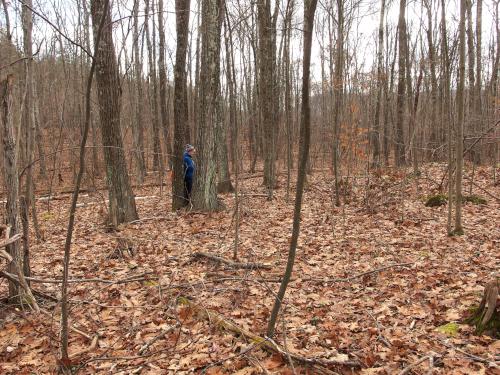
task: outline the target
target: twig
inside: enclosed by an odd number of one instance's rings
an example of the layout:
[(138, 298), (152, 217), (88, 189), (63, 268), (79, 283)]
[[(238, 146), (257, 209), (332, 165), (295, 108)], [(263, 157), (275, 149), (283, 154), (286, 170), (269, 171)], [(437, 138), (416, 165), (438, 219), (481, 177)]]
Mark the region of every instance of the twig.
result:
[(404, 375), (409, 373), (409, 372), (420, 364), (433, 357), (431, 355), (427, 355), (423, 357), (416, 362), (407, 367), (402, 371), (398, 374), (400, 375)]
[[(77, 333), (90, 341), (92, 341), (92, 336), (77, 328), (72, 325), (69, 326), (70, 330), (75, 331), (73, 332)], [(42, 308), (39, 310), (44, 314), (51, 317), (54, 315), (52, 313)]]
[[(500, 198), (494, 195), (490, 192), (487, 190), (483, 188), (473, 181), (470, 182), (474, 185), (474, 186), (482, 191), (497, 201), (500, 201)], [(464, 179), (471, 180), (471, 178), (467, 176), (464, 176)]]
[(179, 324), (177, 324), (173, 326), (163, 330), (157, 335), (147, 343), (141, 347), (138, 354), (143, 355), (154, 343), (163, 338), (168, 334), (173, 331), (179, 327)]
[(449, 348), (455, 350), (460, 353), (475, 361), (487, 364), (491, 367), (498, 368), (496, 369), (500, 368), (500, 366), (496, 363), (495, 362), (482, 357), (477, 356), (469, 353), (463, 350), (445, 342), (441, 340), (442, 344)]
[[(137, 275), (139, 276), (130, 277), (125, 279), (117, 280), (109, 280), (96, 278), (88, 279), (84, 278), (80, 279), (69, 279), (67, 283), (92, 283), (119, 284), (130, 283), (130, 282), (154, 280), (158, 278), (157, 276), (147, 277), (144, 275)], [(53, 279), (43, 279), (31, 277), (25, 277), (25, 279), (35, 283), (58, 284), (62, 283), (63, 280)], [(15, 278), (17, 281), (17, 276), (10, 273), (4, 271), (0, 271), (0, 275), (1, 275), (7, 278)]]

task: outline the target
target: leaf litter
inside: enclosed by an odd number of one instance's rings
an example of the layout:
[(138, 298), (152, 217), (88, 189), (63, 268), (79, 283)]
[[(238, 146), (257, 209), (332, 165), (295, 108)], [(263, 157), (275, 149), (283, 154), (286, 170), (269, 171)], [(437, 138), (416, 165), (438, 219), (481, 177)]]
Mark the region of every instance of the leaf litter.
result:
[[(396, 374), (426, 356), (432, 357), (432, 371), (439, 373), (469, 374), (498, 373), (498, 342), (486, 336), (474, 336), (472, 328), (460, 323), (471, 307), (478, 305), (485, 282), (499, 269), (500, 209), (498, 200), (489, 199), (486, 205), (464, 204), (465, 236), (449, 238), (446, 234), (446, 207), (425, 208), (425, 199), (435, 188), (443, 167), (433, 165), (419, 182), (409, 178), (401, 192), (401, 176), (394, 172), (371, 176), (368, 192), (364, 182), (353, 180), (341, 208), (334, 205), (332, 176), (312, 174), (305, 193), (301, 229), (294, 270), (274, 339), (293, 353), (309, 358), (346, 360), (355, 359), (363, 365), (359, 369), (335, 368), (338, 373)], [(238, 262), (258, 262), (272, 265), (272, 270), (236, 269), (191, 255), (199, 250), (231, 260), (234, 246), (234, 195), (220, 196), (226, 209), (218, 213), (171, 212), (169, 192), (152, 186), (136, 189), (137, 204), (141, 221), (121, 226), (116, 233), (109, 233), (103, 224), (104, 201), (98, 193), (80, 198), (72, 250), (71, 279), (140, 280), (121, 283), (77, 282), (70, 284), (71, 324), (97, 339), (95, 347), (84, 337), (72, 331), (70, 346), (74, 371), (81, 373), (257, 374), (264, 373), (285, 374), (293, 372), (287, 358), (270, 353), (206, 320), (178, 301), (182, 297), (219, 314), (239, 326), (264, 337), (271, 308), (286, 262), (292, 223), (293, 199), (286, 201), (285, 182), (281, 180), (273, 201), (249, 194), (241, 196)], [(0, 372), (5, 373), (54, 373), (57, 369), (60, 306), (44, 301), (45, 308), (51, 311), (52, 317), (36, 316), (4, 306), (0, 311)], [(44, 279), (61, 278), (68, 198), (51, 202), (51, 212), (39, 201), (40, 222), (47, 241), (32, 244), (32, 275)], [(500, 189), (492, 184), (491, 168), (484, 168), (475, 182), (498, 197)], [(265, 193), (259, 178), (241, 180), (242, 192)], [(36, 290), (58, 297), (59, 284), (32, 284)], [(117, 238), (125, 238), (135, 249), (116, 255)], [(423, 361), (410, 371), (418, 374), (430, 371), (429, 361)], [(316, 373), (313, 369), (294, 363), (296, 373)], [(441, 332), (439, 327), (453, 327), (453, 335)], [(6, 281), (0, 287), (6, 294)]]

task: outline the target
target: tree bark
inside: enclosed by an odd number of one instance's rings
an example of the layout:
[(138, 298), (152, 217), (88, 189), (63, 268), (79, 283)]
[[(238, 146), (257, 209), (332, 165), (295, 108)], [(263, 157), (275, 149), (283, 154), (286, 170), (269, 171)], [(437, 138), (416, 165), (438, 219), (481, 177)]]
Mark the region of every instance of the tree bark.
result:
[[(96, 61), (96, 74), (102, 142), (104, 149), (104, 157), (106, 168), (107, 183), (109, 191), (109, 223), (115, 227), (121, 223), (132, 221), (138, 218), (136, 210), (134, 195), (130, 185), (125, 158), (120, 126), (120, 99), (121, 91), (117, 64), (112, 36), (112, 25), (110, 12), (108, 8), (107, 14), (103, 14), (106, 20), (102, 32), (101, 40), (95, 57)], [(91, 0), (91, 12), (93, 24), (94, 38), (97, 36), (99, 23), (105, 8), (105, 0)]]
[(380, 111), (382, 104), (382, 100), (383, 88), (385, 84), (385, 78), (383, 70), (384, 40), (384, 26), (385, 4), (385, 0), (381, 0), (381, 5), (379, 22), (378, 39), (377, 64), (377, 92), (375, 113), (374, 124), (371, 138), (372, 142), (373, 158), (372, 163), (374, 167), (380, 166), (380, 136), (381, 132), (380, 125)]
[(170, 129), (168, 112), (167, 89), (168, 82), (167, 82), (165, 58), (165, 35), (163, 17), (163, 0), (158, 0), (158, 14), (159, 36), (159, 56), (158, 60), (159, 78), (159, 85), (160, 83), (159, 92), (161, 127), (163, 132), (165, 148), (167, 154), (161, 159), (167, 161), (167, 165), (171, 165), (171, 160), (172, 148), (170, 140)]
[[(150, 106), (152, 114), (152, 131), (153, 153), (153, 169), (159, 171), (162, 166), (160, 134), (159, 135), (160, 127), (159, 122), (157, 78), (155, 56), (155, 43), (151, 41), (151, 35), (149, 25), (150, 4), (148, 2), (152, 0), (146, 0), (145, 3), (145, 25), (144, 23), (148, 54), (149, 78), (149, 86), (148, 90), (150, 101)], [(154, 9), (151, 10), (153, 23), (154, 25)], [(154, 40), (155, 31), (153, 27), (153, 38)]]
[(202, 35), (201, 58), (201, 64), (204, 68), (200, 72), (200, 80), (198, 117), (198, 160), (193, 192), (193, 204), (195, 209), (206, 211), (212, 211), (218, 209), (216, 179), (216, 170), (217, 150), (215, 145), (217, 129), (217, 123), (220, 119), (218, 113), (221, 109), (219, 105), (220, 85), (220, 57), (221, 29), (223, 9), (221, 0), (205, 0), (202, 5), (202, 12), (201, 31)]
[(395, 144), (395, 162), (398, 167), (402, 166), (406, 163), (405, 152), (404, 128), (405, 106), (405, 65), (406, 47), (407, 43), (406, 38), (406, 23), (405, 18), (406, 0), (400, 0), (400, 4), (398, 28), (398, 77), (397, 100), (397, 114)]
[(310, 140), (310, 110), (309, 95), (310, 63), (311, 55), (312, 35), (314, 23), (314, 18), (317, 0), (305, 0), (304, 7), (304, 38), (303, 61), (302, 96), (302, 109), (300, 137), (300, 162), (298, 172), (294, 213), (293, 229), (286, 268), (280, 288), (276, 296), (270, 319), (268, 323), (267, 332), (268, 337), (274, 336), (276, 322), (281, 306), (293, 269), (298, 239), (300, 231), (300, 219), (303, 193), (306, 176), (306, 168), (308, 159)]
[(175, 86), (174, 93), (174, 146), (172, 196), (172, 209), (175, 210), (184, 206), (184, 188), (183, 161), (182, 157), (186, 140), (186, 129), (188, 125), (187, 86), (186, 88), (186, 56), (188, 40), (190, 4), (190, 0), (175, 0), (177, 41), (176, 58), (174, 77), (174, 82)]
[[(18, 200), (19, 184), (17, 166), (16, 145), (14, 137), (13, 110), (13, 76), (9, 75), (6, 79), (0, 82), (0, 114), (1, 136), (3, 147), (3, 161), (5, 176), (5, 186), (7, 193), (6, 214), (7, 224), (10, 228), (11, 237), (19, 233), (19, 219)], [(7, 251), (12, 258), (12, 262), (8, 264), (8, 273), (15, 273), (16, 265), (18, 269), (22, 269), (22, 261), (21, 252), (18, 240), (7, 246)], [(17, 284), (9, 281), (9, 297), (14, 302), (19, 302), (19, 298), (21, 291)]]
[(261, 122), (263, 130), (264, 172), (264, 184), (268, 191), (268, 198), (272, 199), (275, 182), (275, 127), (274, 100), (273, 96), (275, 79), (275, 53), (276, 46), (273, 37), (273, 22), (271, 14), (271, 0), (258, 0), (257, 7), (259, 43), (258, 55), (259, 75), (259, 99), (261, 110)]
[(459, 40), (459, 63), (458, 76), (457, 99), (457, 110), (458, 114), (456, 140), (456, 169), (455, 192), (456, 204), (454, 228), (453, 233), (456, 235), (460, 235), (464, 233), (462, 225), (462, 181), (463, 159), (463, 146), (464, 116), (465, 108), (464, 97), (465, 75), (465, 43), (465, 29), (466, 9), (467, 7), (466, 0), (460, 0), (460, 7)]
[(132, 127), (134, 150), (134, 164), (136, 177), (139, 184), (143, 183), (146, 172), (146, 168), (144, 154), (144, 136), (143, 113), (143, 88), (142, 65), (142, 57), (139, 51), (139, 0), (135, 0), (133, 8), (133, 48), (134, 58), (135, 80), (136, 93), (135, 110), (135, 121)]

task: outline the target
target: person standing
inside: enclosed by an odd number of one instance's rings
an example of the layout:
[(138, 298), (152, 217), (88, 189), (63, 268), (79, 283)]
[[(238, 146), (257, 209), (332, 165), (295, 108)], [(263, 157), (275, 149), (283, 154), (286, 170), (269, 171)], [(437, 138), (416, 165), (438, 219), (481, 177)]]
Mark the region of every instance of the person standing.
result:
[(196, 149), (191, 145), (187, 143), (183, 157), (184, 182), (184, 193), (185, 205), (191, 204), (191, 195), (193, 183), (193, 179), (195, 170), (195, 164), (192, 157), (196, 154)]

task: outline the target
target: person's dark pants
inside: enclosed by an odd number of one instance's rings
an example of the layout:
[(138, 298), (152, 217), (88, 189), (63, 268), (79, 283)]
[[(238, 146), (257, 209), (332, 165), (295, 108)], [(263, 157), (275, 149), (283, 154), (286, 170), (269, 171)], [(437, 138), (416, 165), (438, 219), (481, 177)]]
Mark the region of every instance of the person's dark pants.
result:
[(190, 203), (191, 199), (191, 194), (193, 182), (192, 179), (185, 179), (184, 182), (184, 200), (185, 200), (184, 204), (187, 205)]

